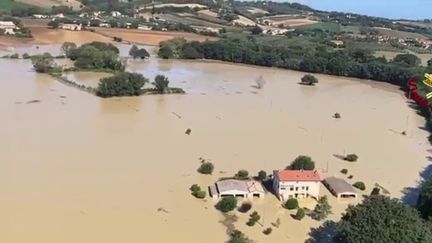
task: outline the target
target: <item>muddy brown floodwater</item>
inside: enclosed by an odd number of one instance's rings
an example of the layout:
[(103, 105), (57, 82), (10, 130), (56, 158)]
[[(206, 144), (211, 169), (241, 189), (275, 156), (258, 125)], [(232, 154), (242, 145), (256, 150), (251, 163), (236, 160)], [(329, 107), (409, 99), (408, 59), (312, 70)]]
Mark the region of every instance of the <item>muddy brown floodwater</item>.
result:
[[(226, 229), (221, 223), (223, 216), (213, 208), (215, 202), (210, 199), (200, 201), (191, 196), (188, 188), (196, 182), (205, 188), (219, 177), (233, 174), (239, 169), (246, 169), (253, 175), (262, 169), (269, 171), (285, 167), (299, 154), (310, 155), (326, 175), (343, 176), (338, 172), (345, 167), (355, 177), (349, 182), (364, 181), (368, 188), (365, 194), (369, 194), (374, 184), (378, 183), (388, 189), (393, 197), (402, 197), (404, 187), (416, 187), (420, 173), (427, 164), (427, 132), (419, 128), (423, 126), (423, 119), (409, 107), (403, 93), (394, 86), (331, 76), (317, 75), (320, 82), (315, 88), (297, 85), (303, 73), (277, 69), (196, 61), (163, 61), (153, 57), (147, 61), (131, 61), (127, 69), (139, 72), (150, 78), (159, 73), (166, 74), (175, 86), (183, 87), (189, 93), (185, 95), (161, 95), (124, 98), (102, 99), (62, 84), (45, 75), (33, 73), (29, 61), (0, 59), (0, 243), (82, 243), (202, 242), (219, 243), (227, 240)], [(310, 229), (320, 224), (308, 218), (296, 222), (272, 195), (268, 194), (264, 200), (255, 199), (253, 208), (261, 214), (263, 226), (246, 227), (247, 216), (236, 212), (240, 219), (234, 224), (256, 242), (304, 242)], [(200, 157), (210, 159), (216, 166), (214, 175), (206, 176), (196, 173)], [(349, 202), (337, 202), (332, 196), (333, 219), (338, 219)], [(355, 164), (339, 160), (333, 154), (357, 153), (360, 158)], [(278, 219), (282, 222), (268, 237), (260, 232)], [(261, 91), (251, 87), (261, 74), (267, 83)], [(343, 118), (336, 120), (331, 117), (337, 111)], [(184, 133), (189, 127), (192, 132), (189, 136)], [(329, 193), (322, 187), (323, 194)]]

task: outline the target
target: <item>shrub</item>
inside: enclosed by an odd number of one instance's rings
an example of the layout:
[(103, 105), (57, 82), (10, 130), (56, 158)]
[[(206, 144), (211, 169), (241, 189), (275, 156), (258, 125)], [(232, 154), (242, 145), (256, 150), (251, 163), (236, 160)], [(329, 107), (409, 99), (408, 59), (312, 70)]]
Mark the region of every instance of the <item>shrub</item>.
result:
[(258, 178), (260, 181), (264, 181), (267, 177), (267, 173), (264, 171), (262, 170), (258, 172)]
[(191, 129), (188, 128), (185, 133), (185, 134), (190, 135), (191, 133)]
[(31, 57), (28, 53), (24, 53), (22, 56), (23, 59), (27, 59), (31, 58)]
[(19, 58), (19, 54), (17, 53), (10, 55), (10, 58), (13, 59), (18, 59)]
[(201, 190), (200, 186), (196, 185), (198, 184), (193, 184), (190, 188), (190, 189), (192, 192), (196, 192)]
[(314, 76), (310, 74), (308, 74), (304, 75), (301, 79), (302, 83), (305, 84), (309, 85), (311, 86), (316, 84), (317, 82), (318, 84), (318, 79)]
[(121, 42), (124, 40), (120, 37), (113, 37), (113, 41), (117, 42)]
[(243, 202), (239, 209), (239, 211), (243, 213), (247, 213), (252, 207), (252, 204), (249, 202)]
[(247, 223), (245, 223), (249, 226), (254, 226), (256, 222), (258, 222), (260, 219), (261, 218), (259, 214), (255, 211), (251, 214), (250, 213), (250, 217)]
[(313, 170), (315, 167), (315, 162), (308, 156), (300, 155), (292, 162), (290, 166), (286, 167), (289, 169), (296, 170)]
[(219, 210), (224, 213), (226, 213), (233, 210), (237, 207), (237, 199), (233, 196), (230, 196), (222, 198), (218, 203), (217, 203), (215, 207)]
[(354, 162), (358, 160), (358, 156), (355, 154), (349, 154), (345, 156), (344, 160), (352, 162)]
[(423, 218), (428, 219), (428, 218), (432, 218), (432, 177), (429, 177), (423, 184), (420, 189), (420, 192), (417, 201), (416, 207), (419, 211)]
[(210, 162), (202, 162), (202, 163), (198, 169), (198, 172), (202, 174), (212, 174), (212, 173), (214, 169), (214, 165)]
[(206, 191), (205, 191), (199, 190), (201, 191), (194, 192), (193, 194), (196, 198), (203, 199), (206, 197)]
[(270, 227), (266, 228), (264, 231), (263, 229), (263, 234), (268, 235), (272, 233), (272, 229), (273, 228)]
[(294, 216), (295, 219), (298, 220), (302, 220), (305, 216), (305, 210), (303, 208), (299, 208), (297, 211), (297, 212)]
[(290, 210), (298, 208), (299, 204), (298, 205), (298, 200), (295, 198), (291, 198), (287, 200), (285, 204), (285, 208)]
[(365, 186), (364, 182), (358, 181), (359, 182), (355, 182), (353, 185), (353, 187), (358, 188), (358, 189), (363, 191), (366, 190), (366, 186)]
[(353, 177), (353, 175), (350, 175), (349, 174), (348, 179), (352, 179)]
[(236, 177), (243, 179), (249, 178), (248, 177), (249, 174), (247, 170), (239, 170), (236, 175)]
[(333, 117), (337, 119), (340, 119), (341, 117), (342, 116), (338, 113), (335, 113)]
[(347, 174), (348, 173), (348, 169), (342, 169), (340, 172), (343, 174)]

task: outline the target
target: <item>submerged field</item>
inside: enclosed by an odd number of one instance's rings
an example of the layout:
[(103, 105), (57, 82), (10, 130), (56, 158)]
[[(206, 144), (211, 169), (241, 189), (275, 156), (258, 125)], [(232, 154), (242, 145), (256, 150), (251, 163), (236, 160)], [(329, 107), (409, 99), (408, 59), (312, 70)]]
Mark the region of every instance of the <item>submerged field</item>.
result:
[[(127, 98), (102, 99), (64, 85), (45, 75), (32, 73), (30, 62), (22, 60), (0, 60), (0, 77), (9, 77), (0, 81), (0, 114), (2, 118), (0, 133), (0, 242), (17, 243), (27, 242), (40, 243), (196, 242), (201, 241), (219, 243), (227, 240), (226, 229), (220, 222), (225, 218), (213, 208), (214, 200), (199, 201), (190, 195), (189, 188), (194, 182), (206, 187), (219, 177), (232, 175), (239, 169), (247, 169), (252, 175), (263, 169), (268, 172), (285, 167), (299, 154), (310, 155), (324, 175), (343, 176), (338, 172), (345, 167), (354, 177), (350, 182), (365, 181), (368, 195), (375, 182), (381, 184), (395, 197), (405, 197), (404, 189), (417, 186), (420, 173), (427, 164), (428, 149), (427, 132), (419, 128), (423, 126), (423, 119), (408, 105), (403, 93), (393, 86), (372, 82), (316, 74), (320, 82), (315, 88), (297, 85), (303, 73), (277, 69), (199, 61), (164, 61), (153, 57), (147, 61), (133, 61), (128, 64), (128, 69), (152, 78), (159, 73), (167, 75), (175, 86), (186, 89), (187, 95), (148, 96)], [(264, 200), (254, 200), (254, 207), (263, 217), (263, 226), (246, 227), (247, 216), (236, 212), (239, 218), (235, 225), (257, 242), (304, 242), (309, 231), (320, 223), (308, 218), (300, 222), (292, 219), (289, 212), (283, 208), (273, 195), (268, 194)], [(216, 167), (213, 177), (196, 173), (200, 157), (210, 159)], [(331, 197), (334, 214), (330, 217), (337, 219), (350, 202), (339, 202)], [(346, 153), (357, 153), (361, 159), (355, 163), (349, 163), (336, 158)], [(282, 224), (267, 237), (260, 232), (274, 222), (279, 218)], [(261, 74), (267, 83), (261, 91), (251, 87)], [(49, 49), (58, 50), (58, 45), (38, 48), (26, 48), (26, 52), (36, 52)], [(92, 75), (88, 73), (75, 79), (92, 80)], [(337, 121), (331, 117), (337, 111), (343, 117)], [(189, 136), (184, 133), (189, 127), (192, 132)], [(324, 187), (321, 193), (329, 195)]]

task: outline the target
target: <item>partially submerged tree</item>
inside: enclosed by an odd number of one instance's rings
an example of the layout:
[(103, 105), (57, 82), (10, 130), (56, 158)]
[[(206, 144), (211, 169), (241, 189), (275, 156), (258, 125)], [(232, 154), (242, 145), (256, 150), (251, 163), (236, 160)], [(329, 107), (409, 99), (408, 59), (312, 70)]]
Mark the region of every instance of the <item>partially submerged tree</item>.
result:
[(46, 73), (52, 70), (55, 66), (54, 58), (49, 53), (45, 53), (41, 55), (35, 55), (31, 57), (32, 63), (34, 68), (36, 72), (42, 73)]
[(241, 231), (235, 230), (230, 234), (230, 238), (228, 242), (229, 243), (248, 243), (253, 242), (245, 236)]
[(233, 210), (237, 207), (237, 199), (233, 196), (227, 196), (229, 197), (224, 197), (217, 203), (215, 207), (222, 212), (225, 213), (229, 212)]
[(353, 184), (353, 187), (358, 188), (358, 189), (363, 191), (366, 190), (366, 184), (365, 186), (364, 182), (360, 181), (356, 182)]
[(156, 90), (160, 93), (165, 93), (168, 88), (169, 82), (169, 80), (166, 76), (162, 75), (157, 75), (155, 78), (153, 85), (155, 86)]
[(248, 178), (249, 174), (247, 170), (239, 170), (236, 175), (236, 177), (241, 178), (239, 179), (244, 179)]
[(258, 172), (258, 178), (260, 181), (264, 181), (267, 177), (267, 175), (266, 171), (262, 170)]
[(129, 55), (135, 59), (137, 58), (144, 59), (149, 57), (150, 55), (145, 48), (139, 48), (135, 45), (133, 45), (130, 50), (129, 53)]
[(315, 162), (308, 156), (300, 155), (292, 162), (290, 166), (286, 167), (289, 169), (296, 170), (314, 170), (315, 166)]
[(202, 162), (199, 168), (198, 167), (198, 172), (202, 174), (212, 174), (212, 173), (214, 169), (214, 165), (210, 162)]
[(285, 203), (285, 208), (290, 210), (295, 209), (297, 209), (299, 206), (298, 200), (295, 198), (289, 198)]
[(396, 199), (391, 199), (382, 195), (368, 197), (361, 203), (354, 206), (350, 205), (342, 217), (337, 226), (337, 231), (335, 239), (339, 242), (344, 243), (373, 242), (400, 242), (423, 243), (432, 242), (432, 232), (429, 227), (419, 215), (417, 211)]
[(315, 207), (312, 214), (312, 217), (317, 220), (322, 220), (326, 218), (327, 218), (328, 214), (332, 213), (331, 212), (331, 207), (329, 203), (328, 204), (328, 200), (327, 196), (323, 196), (318, 200), (318, 204)]
[(308, 74), (304, 75), (301, 79), (301, 83), (304, 84), (309, 85), (311, 86), (316, 84), (317, 82), (318, 84), (318, 79), (314, 76), (310, 74)]
[(297, 220), (302, 220), (305, 216), (305, 210), (302, 208), (298, 208), (297, 212), (296, 213), (293, 217)]
[(73, 51), (77, 49), (77, 45), (75, 43), (71, 42), (64, 42), (61, 47), (61, 50), (62, 54), (69, 58), (70, 58), (71, 55)]
[(247, 223), (245, 223), (249, 226), (254, 226), (261, 218), (261, 216), (257, 213), (259, 212), (255, 211), (251, 214), (250, 213), (250, 217)]
[(262, 89), (266, 83), (266, 82), (261, 74), (255, 81), (256, 85), (257, 90), (258, 89)]
[(148, 79), (137, 73), (121, 72), (111, 77), (103, 78), (100, 82), (95, 93), (99, 96), (103, 97), (124, 96), (139, 96), (142, 92), (142, 88), (144, 84), (148, 82)]
[(352, 162), (356, 162), (358, 160), (358, 156), (355, 154), (349, 154), (345, 156), (344, 159), (344, 160)]

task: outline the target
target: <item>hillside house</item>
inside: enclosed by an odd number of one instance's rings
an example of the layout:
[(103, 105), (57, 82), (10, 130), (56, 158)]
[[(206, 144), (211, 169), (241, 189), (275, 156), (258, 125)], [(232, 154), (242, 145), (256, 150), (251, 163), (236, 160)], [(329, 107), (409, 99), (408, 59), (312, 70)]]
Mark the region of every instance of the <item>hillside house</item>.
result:
[(80, 31), (82, 29), (82, 25), (80, 24), (61, 24), (59, 27), (62, 29), (74, 31)]
[(273, 188), (276, 195), (281, 201), (285, 201), (290, 198), (307, 198), (309, 197), (318, 198), (320, 190), (321, 178), (317, 170), (310, 171), (306, 170), (289, 170), (287, 169), (285, 170), (274, 171), (273, 176)]
[(0, 31), (1, 29), (3, 33), (7, 35), (15, 35), (15, 29), (17, 29), (17, 26), (11, 21), (0, 21)]

